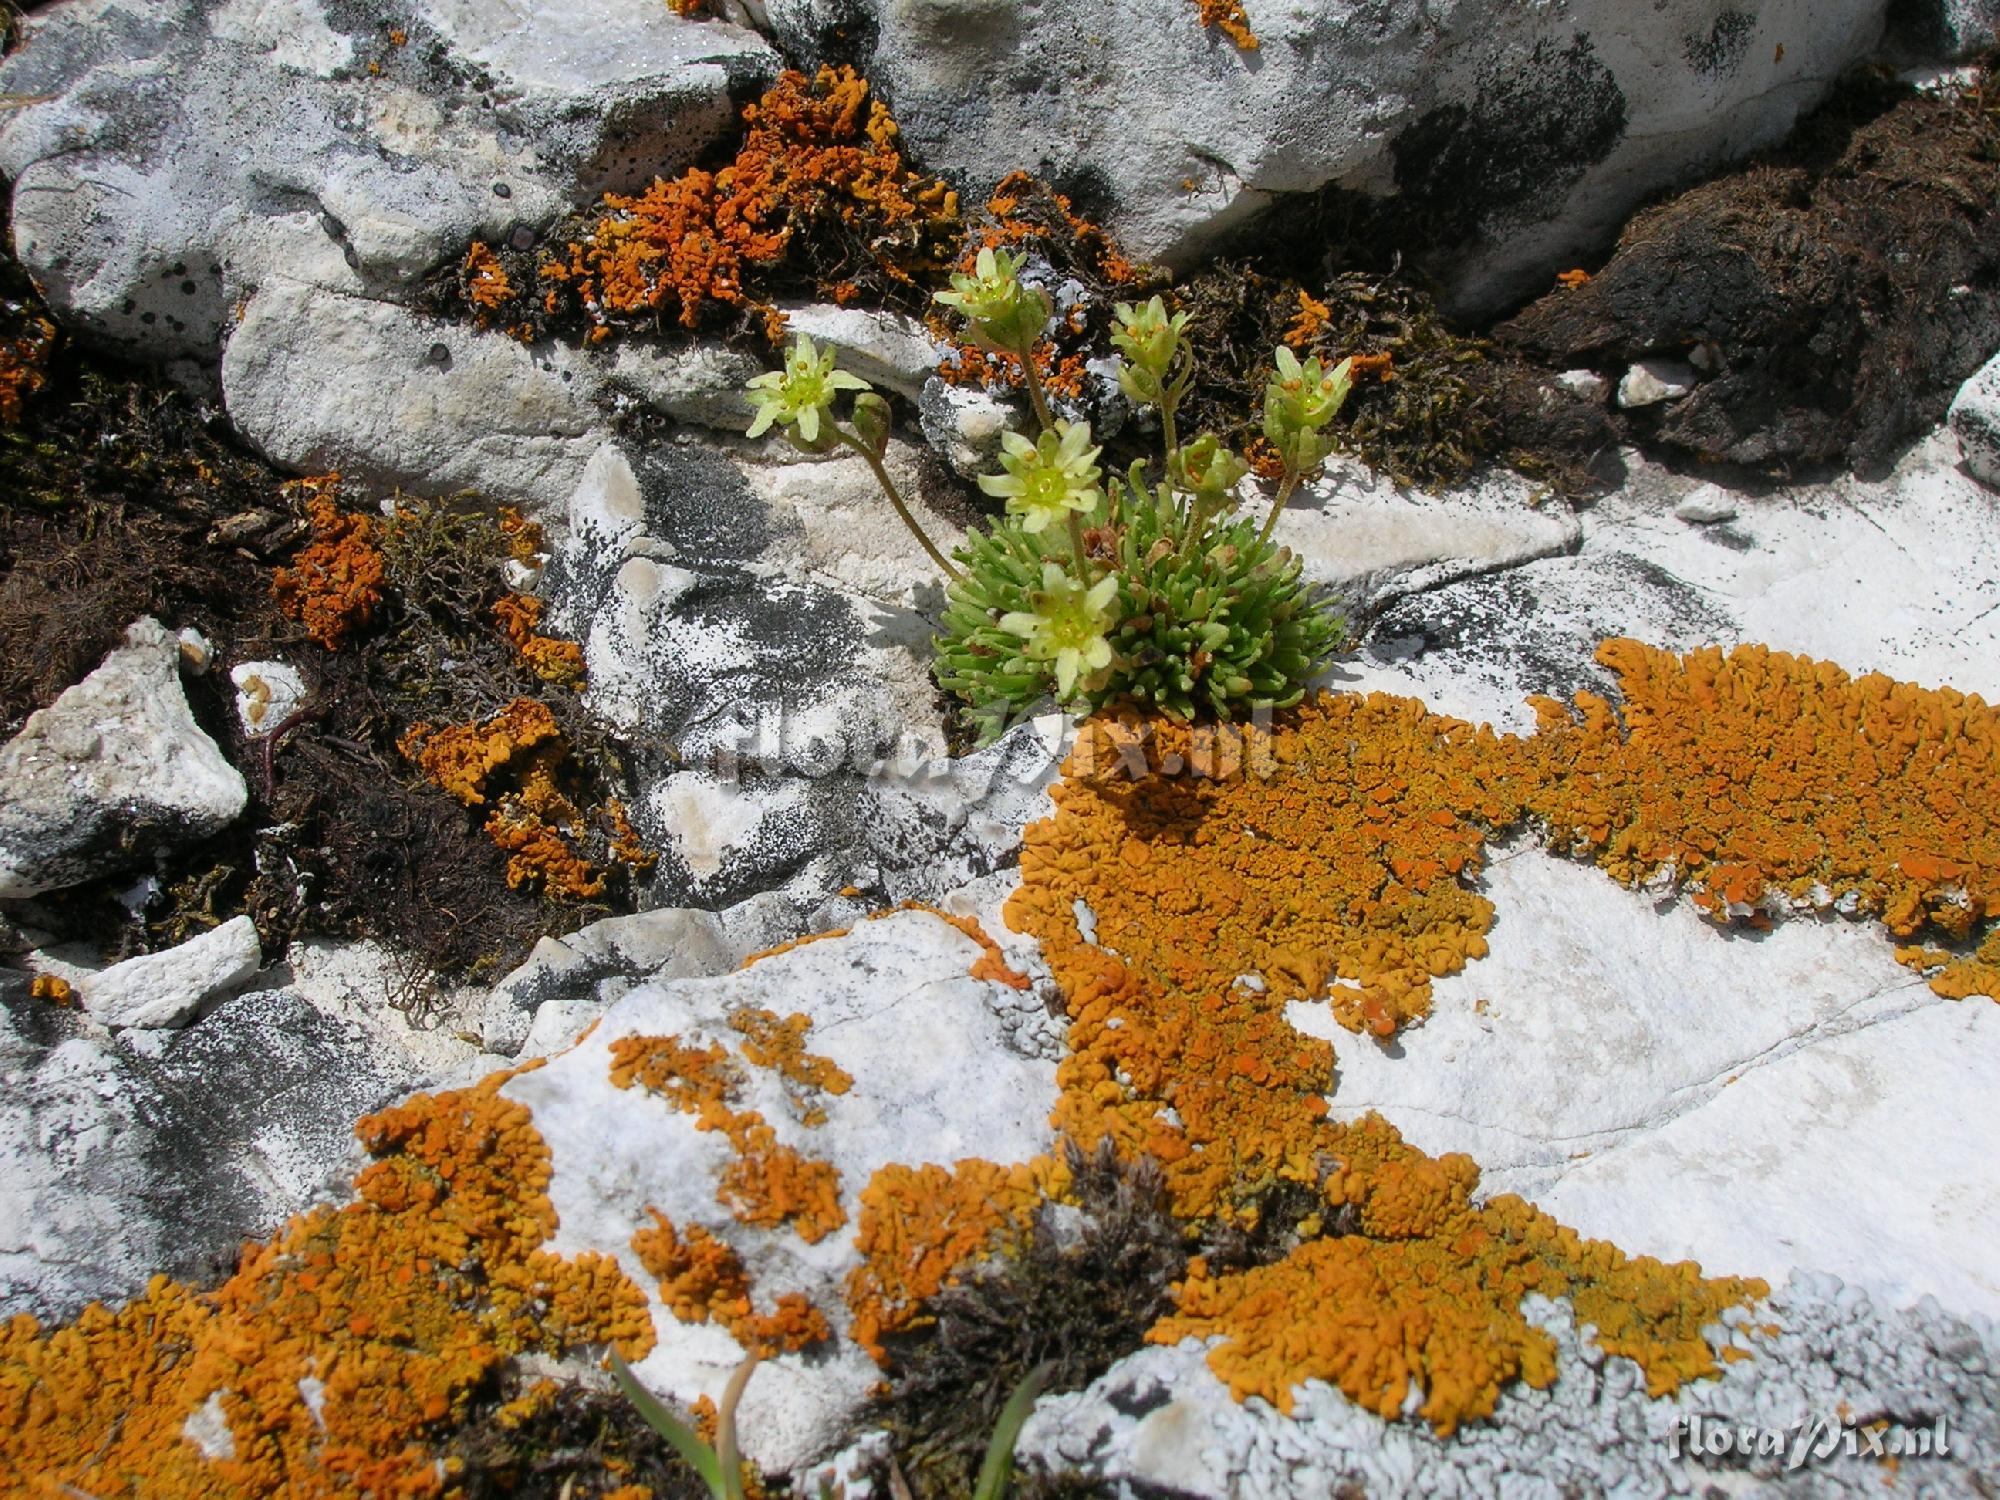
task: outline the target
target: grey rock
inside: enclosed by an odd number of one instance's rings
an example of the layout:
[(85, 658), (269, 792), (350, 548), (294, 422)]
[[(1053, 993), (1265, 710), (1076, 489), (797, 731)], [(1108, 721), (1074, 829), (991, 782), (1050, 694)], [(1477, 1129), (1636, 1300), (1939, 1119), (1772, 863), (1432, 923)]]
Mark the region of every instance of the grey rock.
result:
[(193, 718), (179, 680), (180, 641), (156, 621), (145, 617), (128, 629), (126, 644), (113, 650), (99, 667), (47, 708), (36, 712), (0, 751), (0, 898), (28, 897), (139, 864), (158, 851), (200, 840), (230, 824), (247, 804), (246, 784)]
[(590, 362), (575, 351), (559, 347), (536, 352), (511, 339), (421, 317), (391, 303), (276, 279), (251, 298), (228, 340), (221, 368), (225, 404), (236, 427), (275, 463), (304, 472), (336, 471), (379, 489), (401, 486), (427, 494), (475, 488), (490, 498), (535, 506), (574, 487), (599, 442)]
[(1959, 443), (1965, 468), (1985, 485), (2000, 490), (2000, 355), (1996, 355), (1964, 384), (1950, 407), (1947, 422)]
[[(606, 444), (571, 497), (566, 538), (547, 568), (552, 619), (584, 648), (590, 708), (634, 743), (641, 793), (629, 807), (636, 828), (661, 857), (648, 896), (660, 906), (721, 906), (775, 888), (806, 911), (849, 884), (886, 898), (931, 897), (1004, 864), (1054, 765), (1051, 747), (1029, 727), (980, 756), (950, 760), (928, 661), (935, 582), (922, 582), (924, 561), (858, 461), (745, 470), (711, 448), (673, 444), (639, 454)], [(794, 511), (776, 490), (778, 480), (806, 489), (817, 502)], [(856, 479), (869, 490), (852, 525), (844, 520)], [(871, 595), (842, 575), (889, 586)], [(818, 531), (833, 514), (837, 536)]]
[(683, 349), (669, 349), (634, 340), (623, 340), (618, 343), (607, 379), (613, 389), (682, 423), (741, 433), (749, 424), (753, 409), (744, 388), (749, 379), (764, 371), (764, 365), (750, 354), (718, 345), (696, 344)]
[(925, 382), (919, 395), (919, 420), (925, 438), (957, 473), (968, 478), (997, 470), (1002, 434), (1017, 424), (1018, 414), (1012, 404), (979, 389), (953, 385), (934, 375)]
[(537, 1051), (553, 1051), (630, 989), (644, 982), (722, 974), (739, 967), (750, 955), (802, 935), (807, 929), (805, 914), (781, 897), (759, 895), (719, 912), (695, 908), (665, 908), (597, 921), (563, 938), (542, 938), (521, 965), (502, 979), (478, 1009), (483, 1044), (489, 1052), (518, 1055), (535, 1032), (544, 1008), (558, 1006), (561, 1013), (542, 1028)]
[(736, 120), (732, 92), (746, 91), (774, 75), (779, 59), (755, 32), (721, 21), (698, 24), (670, 15), (664, 20), (647, 0), (580, 0), (559, 15), (498, 0), (419, 0), (413, 15), (436, 32), (456, 58), (479, 70), (499, 111), (534, 148), (536, 175), (551, 174), (567, 195), (589, 197), (606, 190), (628, 190), (691, 165), (705, 145), (724, 134)]
[(1572, 369), (1560, 373), (1553, 380), (1558, 387), (1580, 399), (1601, 404), (1609, 398), (1611, 391), (1611, 384), (1604, 376), (1591, 369)]
[(1736, 518), (1738, 509), (1735, 499), (1718, 485), (1706, 484), (1691, 492), (1674, 507), (1675, 518), (1694, 525), (1710, 525), (1728, 522)]
[[(592, 0), (557, 15), (492, 0), (435, 0), (414, 9), (303, 0), (69, 0), (25, 18), (26, 44), (0, 64), (0, 92), (43, 101), (0, 113), (0, 171), (14, 183), (13, 228), (19, 256), (66, 319), (145, 358), (209, 367), (244, 298), (279, 275), (365, 296), (400, 296), (471, 239), (501, 240), (585, 203), (606, 185), (630, 185), (687, 163), (732, 123), (731, 91), (774, 73), (777, 58), (762, 40), (736, 26), (690, 23), (645, 0)], [(405, 31), (406, 46), (387, 42), (391, 25)]]
[(1619, 382), (1616, 404), (1625, 409), (1641, 408), (1685, 397), (1694, 390), (1697, 380), (1696, 372), (1688, 362), (1668, 359), (1645, 359), (1633, 364)]
[(204, 1283), (233, 1261), (244, 1239), (267, 1233), (328, 1191), (343, 1188), (359, 1156), (352, 1129), (356, 1118), (442, 1076), (449, 1061), (473, 1055), (469, 1047), (431, 1043), (396, 1030), (390, 1000), (397, 967), (364, 950), (294, 945), (291, 970), (278, 984), (240, 994), (181, 1030), (107, 1032), (80, 1010), (28, 997), (18, 979), (0, 980), (0, 1242), (0, 1303), (47, 1321), (68, 1319), (93, 1299), (115, 1305), (140, 1293), (156, 1272)]
[(261, 948), (253, 920), (242, 914), (170, 949), (129, 959), (87, 977), (75, 987), (81, 1003), (92, 1019), (105, 1026), (148, 1029), (178, 1027), (188, 1022), (207, 1002), (250, 981), (262, 963)]
[[(1094, 1479), (1112, 1493), (1258, 1500), (1354, 1488), (1371, 1496), (1479, 1500), (1499, 1494), (1552, 1500), (1566, 1494), (1657, 1496), (1715, 1493), (1851, 1497), (1980, 1494), (2000, 1475), (2000, 1381), (1965, 1367), (1968, 1347), (1999, 1355), (1990, 1324), (1952, 1315), (1929, 1300), (1901, 1313), (1881, 1307), (1831, 1278), (1795, 1277), (1753, 1312), (1780, 1330), (1766, 1337), (1714, 1329), (1751, 1357), (1726, 1365), (1720, 1380), (1691, 1382), (1670, 1399), (1649, 1400), (1637, 1365), (1596, 1351), (1566, 1305), (1531, 1296), (1523, 1309), (1556, 1340), (1559, 1377), (1546, 1391), (1508, 1386), (1493, 1414), (1442, 1439), (1418, 1418), (1389, 1424), (1316, 1379), (1297, 1386), (1290, 1418), (1258, 1398), (1238, 1404), (1207, 1367), (1205, 1348), (1194, 1340), (1129, 1356), (1081, 1393), (1043, 1398), (1021, 1434), (1016, 1461), (1027, 1471)], [(1788, 1444), (1820, 1417), (1841, 1428), (1843, 1410), (1858, 1425), (1879, 1419), (1949, 1437), (1950, 1453), (1908, 1458), (1898, 1469), (1841, 1451), (1787, 1472), (1787, 1453), (1705, 1459), (1686, 1451), (1689, 1422), (1782, 1431)]]
[(1089, 189), (1097, 215), (1133, 254), (1183, 267), (1285, 196), (1330, 187), (1368, 194), (1398, 193), (1456, 231), (1438, 265), (1461, 307), (1497, 307), (1539, 287), (1607, 233), (1651, 190), (1780, 138), (1849, 66), (1870, 56), (1882, 35), (1887, 0), (1782, 0), (1722, 9), (1709, 0), (1670, 0), (1635, 8), (1624, 0), (1576, 0), (1559, 14), (1490, 0), (1250, 8), (1261, 48), (1246, 53), (1201, 24), (1185, 0), (1054, 1), (1031, 10), (997, 0), (913, 6), (898, 0), (766, 0), (773, 32), (800, 56), (859, 42), (861, 66), (893, 102), (905, 138), (928, 167), (948, 173), (971, 198), (1020, 167)]

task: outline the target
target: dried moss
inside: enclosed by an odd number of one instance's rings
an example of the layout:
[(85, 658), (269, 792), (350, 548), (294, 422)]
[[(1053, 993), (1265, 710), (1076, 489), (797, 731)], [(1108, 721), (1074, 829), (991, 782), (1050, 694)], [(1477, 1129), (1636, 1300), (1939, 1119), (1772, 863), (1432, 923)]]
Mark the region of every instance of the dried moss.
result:
[(1142, 1347), (1145, 1332), (1170, 1306), (1169, 1285), (1184, 1268), (1190, 1248), (1185, 1229), (1167, 1211), (1158, 1166), (1141, 1159), (1127, 1163), (1102, 1150), (1091, 1157), (1072, 1151), (1068, 1163), (1074, 1209), (1044, 1204), (1012, 1252), (928, 1301), (929, 1327), (895, 1342), (887, 1394), (863, 1420), (889, 1430), (898, 1465), (920, 1497), (968, 1496), (988, 1439), (1010, 1392), (1031, 1369), (1050, 1363), (1049, 1392), (1081, 1390), (1120, 1358)]

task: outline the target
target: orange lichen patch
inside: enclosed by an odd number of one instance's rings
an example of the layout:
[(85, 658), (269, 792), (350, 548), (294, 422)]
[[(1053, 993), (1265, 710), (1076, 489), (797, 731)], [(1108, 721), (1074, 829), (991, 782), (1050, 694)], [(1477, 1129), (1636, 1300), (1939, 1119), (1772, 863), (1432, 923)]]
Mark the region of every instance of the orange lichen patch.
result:
[(545, 609), (545, 601), (533, 595), (509, 593), (494, 604), (492, 611), (495, 622), (523, 662), (536, 676), (555, 685), (582, 687), (585, 677), (582, 649), (578, 643), (538, 634), (536, 628)]
[(1196, 0), (1201, 24), (1221, 30), (1240, 50), (1253, 51), (1260, 47), (1259, 41), (1250, 28), (1248, 18), (1239, 0)]
[(1239, 1395), (1258, 1394), (1285, 1408), (1298, 1380), (1325, 1377), (1371, 1408), (1395, 1416), (1414, 1381), (1426, 1392), (1424, 1415), (1443, 1431), (1488, 1412), (1507, 1380), (1553, 1378), (1552, 1345), (1518, 1311), (1527, 1292), (1564, 1295), (1662, 1390), (1717, 1368), (1700, 1332), (1725, 1307), (1764, 1292), (1760, 1282), (1700, 1279), (1698, 1268), (1629, 1260), (1610, 1246), (1585, 1242), (1516, 1198), (1474, 1205), (1478, 1171), (1466, 1157), (1426, 1158), (1377, 1116), (1342, 1125), (1326, 1119), (1334, 1050), (1289, 1025), (1284, 1003), (1330, 992), (1343, 1019), (1381, 1034), (1423, 1008), (1431, 980), (1481, 954), (1491, 908), (1462, 882), (1479, 868), (1485, 833), (1519, 820), (1539, 767), (1522, 742), (1431, 714), (1412, 701), (1374, 695), (1307, 704), (1271, 732), (1198, 730), (1128, 718), (1084, 725), (1054, 794), (1057, 814), (1028, 830), (1009, 923), (1035, 934), (1069, 1001), (1071, 1055), (1060, 1065), (1054, 1125), (1086, 1151), (1103, 1140), (1162, 1162), (1171, 1209), (1186, 1220), (1253, 1223), (1283, 1185), (1316, 1193), (1324, 1205), (1292, 1226), (1303, 1242), (1281, 1264), (1219, 1276), (1194, 1265), (1153, 1338), (1221, 1337), (1210, 1363)]
[(519, 698), (493, 717), (476, 724), (438, 727), (426, 722), (415, 724), (398, 742), (398, 750), (422, 769), (439, 786), (467, 806), (485, 805), (488, 780), (519, 756), (562, 737), (549, 707), (533, 699)]
[(1945, 950), (1911, 946), (1897, 947), (1895, 954), (1897, 961), (1908, 967), (1930, 972), (1929, 987), (1944, 998), (1961, 999), (1982, 995), (2000, 1001), (2000, 924), (1987, 931), (1982, 941), (1971, 955), (1961, 956)]
[[(644, 1087), (695, 1118), (696, 1129), (721, 1132), (735, 1152), (718, 1185), (716, 1198), (739, 1222), (764, 1228), (788, 1225), (807, 1243), (816, 1243), (845, 1225), (847, 1216), (839, 1200), (840, 1177), (832, 1164), (808, 1157), (781, 1142), (759, 1112), (733, 1108), (743, 1077), (740, 1066), (723, 1045), (698, 1047), (671, 1037), (622, 1037), (612, 1044), (611, 1082), (619, 1088)], [(811, 1058), (800, 1049), (798, 1066), (819, 1076), (833, 1076), (811, 1065), (833, 1066), (824, 1059)], [(786, 1075), (789, 1086), (798, 1087), (797, 1080)]]
[(897, 145), (898, 127), (852, 69), (821, 68), (812, 79), (788, 70), (744, 114), (746, 136), (734, 160), (714, 173), (694, 168), (671, 180), (660, 179), (638, 196), (606, 195), (603, 214), (582, 239), (538, 266), (549, 312), (572, 296), (596, 332), (620, 321), (671, 315), (692, 328), (711, 304), (756, 308), (775, 316), (745, 290), (746, 274), (781, 262), (796, 234), (826, 231), (865, 243), (875, 271), (908, 284), (913, 268), (928, 264), (928, 246), (956, 224), (956, 197), (944, 183), (910, 172)]
[(54, 974), (37, 974), (31, 983), (30, 998), (47, 1000), (60, 1004), (72, 1003), (75, 999), (74, 989), (68, 980)]
[(23, 332), (13, 337), (0, 339), (0, 425), (19, 425), (26, 399), (44, 388), (48, 358), (54, 346), (57, 328), (49, 319), (37, 316), (28, 319)]
[(1297, 292), (1299, 312), (1284, 336), (1285, 343), (1296, 349), (1305, 349), (1324, 330), (1331, 316), (1329, 307), (1301, 288)]
[[(551, 1159), (525, 1108), (498, 1096), (504, 1072), (468, 1090), (419, 1097), (361, 1121), (356, 1131), (377, 1160), (356, 1178), (357, 1202), (300, 1215), (269, 1243), (247, 1247), (239, 1270), (215, 1292), (198, 1294), (163, 1277), (117, 1313), (95, 1304), (67, 1327), (47, 1332), (23, 1315), (0, 1331), (0, 1469), (39, 1483), (48, 1495), (223, 1497), (374, 1495), (426, 1497), (448, 1492), (429, 1439), (463, 1412), (475, 1387), (517, 1353), (563, 1354), (608, 1342), (629, 1359), (643, 1358), (654, 1342), (644, 1294), (606, 1257), (561, 1258), (539, 1248), (557, 1226), (547, 1195)], [(236, 1456), (211, 1460), (181, 1434), (184, 1422), (218, 1397)]]
[(1584, 285), (1591, 279), (1588, 272), (1579, 267), (1556, 274), (1556, 282), (1566, 289), (1573, 290)]
[(603, 806), (601, 814), (607, 830), (608, 848), (612, 857), (636, 872), (644, 873), (657, 865), (658, 854), (645, 848), (630, 822), (622, 802), (610, 798)]
[(484, 242), (474, 242), (459, 269), (463, 294), (466, 300), (475, 307), (489, 311), (497, 310), (513, 300), (518, 293), (504, 266)]
[(923, 1325), (922, 1304), (969, 1264), (999, 1251), (1024, 1233), (1038, 1201), (1062, 1189), (1061, 1166), (1048, 1159), (1007, 1167), (969, 1158), (952, 1167), (888, 1165), (877, 1171), (863, 1192), (856, 1244), (864, 1260), (849, 1276), (846, 1294), (853, 1317), (850, 1335), (880, 1363), (888, 1359), (883, 1337)]
[(367, 516), (338, 509), (339, 474), (331, 473), (286, 484), (284, 490), (304, 495), (314, 538), (296, 556), (291, 566), (274, 570), (272, 592), (285, 616), (302, 622), (309, 637), (335, 650), (350, 633), (368, 623), (383, 600), (384, 558), (372, 539), (374, 524)]
[(753, 1112), (737, 1117), (741, 1124), (730, 1136), (739, 1153), (724, 1171), (715, 1196), (739, 1222), (756, 1227), (775, 1228), (788, 1225), (808, 1244), (816, 1244), (845, 1225), (848, 1215), (839, 1200), (840, 1180), (838, 1172), (830, 1163), (806, 1156), (778, 1141), (774, 1130)]
[(1385, 352), (1352, 356), (1351, 376), (1357, 380), (1372, 376), (1382, 383), (1389, 383), (1395, 379), (1394, 356), (1392, 352)]
[[(1028, 831), (1022, 870), (1031, 877), (1008, 910), (1018, 926), (1029, 910), (1060, 914), (1075, 933), (1074, 902), (1081, 900), (1095, 916), (1098, 942), (1138, 968), (1137, 982), (1150, 989), (1205, 994), (1216, 976), (1260, 975), (1274, 1002), (1326, 997), (1345, 1026), (1382, 1035), (1428, 1011), (1431, 981), (1484, 954), (1493, 908), (1466, 883), (1479, 867), (1486, 830), (1514, 821), (1518, 800), (1487, 785), (1512, 750), (1489, 731), (1431, 714), (1415, 701), (1378, 694), (1323, 699), (1301, 708), (1289, 732), (1268, 743), (1253, 736), (1247, 754), (1276, 758), (1276, 776), (1242, 774), (1243, 743), (1207, 728), (1100, 719), (1085, 729), (1072, 760), (1093, 770), (1056, 788), (1060, 817)], [(1131, 779), (1134, 766), (1168, 770)]]
[(799, 1012), (781, 1020), (773, 1011), (749, 1007), (731, 1014), (730, 1025), (744, 1036), (739, 1048), (748, 1063), (777, 1072), (788, 1083), (787, 1095), (802, 1123), (812, 1127), (824, 1123), (825, 1111), (811, 1097), (820, 1093), (843, 1095), (852, 1087), (853, 1078), (830, 1059), (805, 1051), (804, 1038), (811, 1025), (810, 1018)]
[(734, 1249), (697, 1223), (682, 1234), (658, 1209), (648, 1209), (655, 1223), (634, 1233), (630, 1245), (648, 1271), (659, 1279), (662, 1299), (679, 1320), (690, 1323), (713, 1322), (727, 1330), (749, 1352), (768, 1357), (797, 1350), (832, 1337), (824, 1315), (801, 1293), (781, 1295), (772, 1314), (754, 1314), (748, 1273)]
[(1900, 683), (1878, 674), (1853, 678), (1833, 665), (1752, 646), (1677, 655), (1616, 638), (1602, 643), (1596, 658), (1619, 675), (1623, 711), (1592, 694), (1578, 694), (1574, 709), (1536, 698), (1542, 726), (1531, 746), (1537, 766), (1530, 808), (1547, 826), (1551, 847), (1588, 856), (1626, 885), (1668, 877), (1689, 888), (1696, 905), (1720, 921), (1751, 914), (1759, 906), (1833, 908), (1880, 917), (1892, 934), (1905, 938), (1927, 925), (1958, 939), (2000, 911), (2000, 739), (2000, 715), (1976, 696)]
[(837, 928), (798, 937), (749, 954), (739, 966), (739, 970), (746, 969), (763, 960), (783, 954), (811, 944), (844, 936), (852, 929)]
[(704, 1128), (718, 1128), (741, 1076), (726, 1047), (719, 1045), (700, 1047), (684, 1043), (677, 1037), (626, 1036), (611, 1042), (612, 1065), (609, 1077), (614, 1086), (626, 1090), (637, 1085), (666, 1099), (679, 1111), (717, 1122)]
[(1000, 180), (986, 204), (986, 220), (962, 251), (957, 270), (972, 271), (980, 248), (1058, 248), (1065, 259), (1114, 284), (1138, 284), (1146, 275), (1120, 251), (1108, 231), (1077, 214), (1069, 199), (1028, 174), (1018, 170)]
[(710, 0), (665, 0), (668, 8), (682, 18), (694, 20), (705, 19), (711, 15)]
[(533, 566), (545, 550), (545, 533), (540, 524), (523, 516), (515, 506), (503, 505), (496, 511), (496, 523), (514, 560)]

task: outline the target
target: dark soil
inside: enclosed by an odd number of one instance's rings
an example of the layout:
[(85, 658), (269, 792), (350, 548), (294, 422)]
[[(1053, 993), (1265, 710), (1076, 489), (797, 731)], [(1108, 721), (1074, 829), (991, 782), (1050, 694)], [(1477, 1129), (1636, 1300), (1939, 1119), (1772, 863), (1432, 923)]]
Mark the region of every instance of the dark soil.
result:
[(1039, 1365), (1049, 1365), (1047, 1392), (1081, 1390), (1120, 1358), (1141, 1348), (1146, 1330), (1171, 1308), (1170, 1286), (1196, 1247), (1166, 1210), (1159, 1168), (1147, 1159), (1124, 1163), (1106, 1151), (1087, 1157), (1070, 1148), (1080, 1216), (1068, 1226), (1045, 1204), (1025, 1244), (986, 1274), (940, 1292), (925, 1307), (934, 1324), (894, 1343), (888, 1395), (860, 1424), (890, 1431), (897, 1466), (918, 1500), (968, 1496), (1004, 1404), (1019, 1382)]
[(1941, 419), (1956, 389), (2000, 344), (2000, 95), (1993, 87), (1929, 94), (1866, 78), (1851, 83), (1774, 152), (1641, 212), (1627, 226), (1609, 260), (1578, 288), (1558, 288), (1494, 331), (1502, 346), (1552, 369), (1592, 366), (1614, 379), (1642, 356), (1692, 357), (1709, 370), (1690, 398), (1615, 415), (1618, 436), (1703, 462), (1732, 464), (1778, 478), (1810, 466), (1841, 464), (1867, 475), (1884, 471), (1908, 441)]
[[(419, 718), (449, 723), (494, 710), (516, 695), (545, 698), (570, 738), (581, 775), (601, 794), (620, 780), (616, 754), (586, 722), (574, 692), (545, 686), (520, 668), (481, 611), (502, 591), (488, 559), (437, 553), (407, 589), (393, 591), (374, 627), (332, 652), (307, 639), (271, 597), (272, 574), (309, 535), (301, 507), (278, 473), (237, 443), (220, 411), (150, 371), (110, 360), (58, 336), (14, 425), (0, 424), (0, 732), (12, 735), (28, 714), (86, 675), (141, 614), (201, 630), (217, 649), (212, 669), (184, 684), (199, 722), (246, 778), (251, 805), (232, 828), (207, 844), (177, 851), (151, 871), (132, 871), (12, 907), (12, 917), (59, 940), (90, 941), (107, 960), (158, 949), (247, 911), (270, 958), (299, 936), (366, 935), (388, 940), (411, 959), (409, 999), (420, 1002), (436, 978), (504, 973), (539, 937), (630, 906), (629, 893), (615, 881), (602, 905), (556, 904), (505, 883), (506, 857), (479, 831), (478, 817), (418, 776), (395, 742)], [(228, 670), (235, 662), (276, 657), (298, 664), (313, 688), (304, 718), (270, 740), (249, 738), (237, 722)], [(46, 316), (24, 275), (10, 257), (0, 258), (0, 342)], [(160, 890), (136, 913), (120, 897), (146, 872)]]

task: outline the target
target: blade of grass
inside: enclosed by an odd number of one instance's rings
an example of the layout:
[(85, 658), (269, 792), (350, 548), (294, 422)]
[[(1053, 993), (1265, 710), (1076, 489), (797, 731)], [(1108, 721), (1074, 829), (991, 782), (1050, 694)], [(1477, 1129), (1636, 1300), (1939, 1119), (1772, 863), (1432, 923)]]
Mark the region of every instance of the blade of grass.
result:
[(674, 1415), (643, 1386), (620, 1357), (614, 1352), (611, 1357), (614, 1377), (622, 1390), (648, 1424), (672, 1445), (697, 1473), (716, 1500), (731, 1500), (732, 1491), (717, 1455), (694, 1430)]
[(1044, 1362), (1030, 1371), (1014, 1389), (1002, 1411), (989, 1443), (973, 1493), (973, 1500), (1002, 1500), (1011, 1474), (1013, 1450), (1020, 1431), (1055, 1367), (1053, 1362)]

